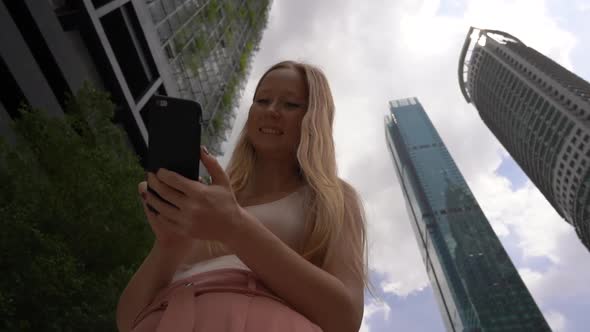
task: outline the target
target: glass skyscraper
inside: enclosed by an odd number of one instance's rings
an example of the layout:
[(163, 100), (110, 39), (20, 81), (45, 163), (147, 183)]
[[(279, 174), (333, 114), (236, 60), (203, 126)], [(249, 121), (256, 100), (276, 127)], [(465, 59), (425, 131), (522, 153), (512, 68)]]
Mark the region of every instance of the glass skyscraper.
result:
[(416, 98), (390, 101), (390, 113), (385, 120), (385, 128), (387, 143), (405, 199), (408, 213), (436, 299), (448, 331), (551, 331), (547, 323), (482, 211), (472, 193), (426, 113)]
[(494, 30), (482, 30), (470, 28), (459, 59), (459, 84), (466, 101), (476, 107), (483, 121), (560, 215), (574, 227), (583, 244), (590, 250), (590, 84), (542, 54), (529, 47), (517, 38), (505, 32)]

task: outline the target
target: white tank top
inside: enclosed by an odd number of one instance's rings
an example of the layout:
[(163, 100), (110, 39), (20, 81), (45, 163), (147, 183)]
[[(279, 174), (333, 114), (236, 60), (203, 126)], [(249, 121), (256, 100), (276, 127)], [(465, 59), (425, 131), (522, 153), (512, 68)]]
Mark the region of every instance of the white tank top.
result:
[[(306, 184), (303, 187), (281, 199), (267, 203), (243, 207), (248, 211), (253, 214), (256, 218), (285, 243), (295, 250), (299, 249), (304, 239), (304, 228), (305, 208), (304, 210), (305, 199), (309, 189)], [(174, 274), (172, 282), (189, 277), (195, 274), (218, 269), (231, 268), (250, 270), (237, 256), (232, 254), (218, 257), (200, 262), (189, 266), (183, 266)]]

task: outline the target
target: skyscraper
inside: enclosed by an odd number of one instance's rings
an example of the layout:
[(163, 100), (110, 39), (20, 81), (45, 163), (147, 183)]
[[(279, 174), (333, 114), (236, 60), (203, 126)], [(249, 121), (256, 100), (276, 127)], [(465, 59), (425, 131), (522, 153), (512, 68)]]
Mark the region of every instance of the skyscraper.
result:
[(517, 38), (505, 32), (493, 30), (479, 30), (470, 28), (459, 59), (459, 84), (466, 101), (475, 106), (484, 122), (559, 214), (574, 227), (583, 244), (590, 250), (590, 84), (542, 54), (527, 46)]
[(123, 127), (128, 135), (130, 144), (141, 157), (146, 153), (148, 139), (145, 123), (145, 105), (154, 94), (158, 94), (197, 100), (203, 107), (203, 141), (214, 154), (221, 154), (221, 147), (233, 122), (237, 98), (245, 83), (250, 59), (260, 40), (270, 6), (270, 0), (44, 0), (21, 0), (17, 1), (0, 1), (0, 44), (0, 75), (3, 91), (0, 95), (0, 135), (10, 136), (9, 120), (18, 116), (17, 108), (22, 101), (56, 116), (63, 116), (66, 94), (76, 92), (86, 80), (111, 94), (116, 107), (115, 122)]
[(407, 210), (430, 281), (448, 331), (550, 331), (547, 323), (493, 230), (445, 146), (421, 105), (415, 97), (389, 102), (390, 113), (385, 119), (385, 128), (387, 143), (406, 202)]

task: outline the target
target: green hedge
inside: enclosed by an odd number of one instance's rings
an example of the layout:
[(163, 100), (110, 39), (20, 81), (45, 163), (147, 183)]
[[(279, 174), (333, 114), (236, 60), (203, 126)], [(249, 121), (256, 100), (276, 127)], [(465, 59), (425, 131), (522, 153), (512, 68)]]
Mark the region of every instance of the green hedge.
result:
[(122, 131), (110, 122), (115, 108), (106, 94), (86, 85), (68, 103), (66, 116), (62, 118), (50, 118), (41, 110), (22, 107), (20, 117), (13, 125), (19, 139), (14, 147), (0, 141), (0, 223), (2, 230), (0, 234), (0, 331), (115, 331), (115, 309), (120, 293), (149, 249), (153, 239), (138, 199), (137, 183), (145, 177), (136, 157), (129, 149)]

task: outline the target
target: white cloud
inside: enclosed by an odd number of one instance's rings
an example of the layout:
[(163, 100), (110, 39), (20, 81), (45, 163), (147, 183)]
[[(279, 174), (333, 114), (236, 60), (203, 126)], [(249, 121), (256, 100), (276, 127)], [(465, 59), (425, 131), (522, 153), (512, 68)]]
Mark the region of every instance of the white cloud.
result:
[(528, 268), (519, 268), (518, 271), (521, 277), (525, 283), (530, 286), (538, 284), (542, 279), (543, 278), (543, 274), (541, 273)]
[(566, 330), (567, 325), (567, 321), (564, 315), (556, 311), (552, 311), (550, 312), (545, 314), (546, 319), (549, 324), (551, 328), (554, 332), (565, 332)]
[[(530, 183), (516, 192), (511, 191), (505, 179), (483, 174), (477, 179), (472, 187), (495, 230), (504, 229), (513, 236), (511, 240), (519, 248), (520, 252), (512, 252), (523, 259), (518, 272), (554, 330), (565, 331), (565, 320), (581, 319), (565, 312), (557, 313), (555, 303), (569, 303), (573, 306), (590, 306), (590, 288), (587, 283), (590, 278), (590, 254), (580, 242), (572, 227), (562, 220), (539, 192)], [(544, 263), (542, 271), (529, 266), (538, 257), (549, 259), (550, 263)], [(500, 237), (505, 244), (511, 244), (508, 239)]]
[(472, 181), (472, 189), (493, 227), (500, 236), (507, 235), (511, 231), (515, 232), (519, 240), (518, 246), (522, 249), (525, 257), (530, 257), (546, 256), (554, 262), (559, 261), (559, 252), (556, 251), (560, 237), (568, 232), (572, 232), (571, 226), (564, 222), (530, 181), (522, 188), (514, 192), (510, 188), (510, 183), (506, 179), (493, 174), (482, 174)]
[[(588, 287), (588, 280), (590, 280), (590, 254), (582, 245), (573, 230), (556, 236), (556, 247), (554, 250), (557, 254), (559, 258), (558, 262), (549, 266), (547, 270), (541, 272), (530, 269), (522, 269), (526, 272), (522, 275), (530, 290), (534, 294), (537, 301), (550, 310), (553, 302), (561, 302), (580, 303), (580, 305), (590, 306), (590, 287)], [(575, 317), (567, 317), (571, 319)]]
[(361, 327), (359, 332), (370, 332), (370, 325), (368, 321), (377, 314), (382, 313), (382, 318), (385, 322), (389, 319), (389, 315), (392, 308), (385, 302), (372, 301), (364, 306), (364, 315)]
[(578, 0), (576, 3), (576, 7), (577, 11), (582, 12), (586, 12), (590, 11), (590, 1), (584, 0)]
[[(442, 17), (437, 15), (441, 2), (436, 0), (365, 1), (343, 0), (323, 1), (303, 0), (299, 1), (275, 0), (269, 25), (254, 63), (253, 69), (227, 149), (229, 153), (239, 130), (243, 126), (256, 81), (267, 67), (283, 59), (303, 60), (321, 66), (329, 78), (337, 106), (335, 136), (340, 173), (360, 191), (365, 201), (369, 224), (370, 259), (371, 269), (386, 278), (382, 286), (388, 291), (402, 297), (425, 288), (428, 281), (406, 211), (404, 202), (385, 143), (383, 117), (387, 113), (387, 100), (415, 96), (419, 98), (473, 191), (496, 232), (506, 241), (515, 241), (525, 264), (536, 257), (547, 257), (553, 266), (547, 270), (540, 272), (528, 267), (519, 267), (525, 281), (541, 307), (551, 308), (551, 301), (559, 296), (556, 289), (567, 288), (563, 296), (583, 294), (590, 276), (590, 259), (568, 225), (560, 219), (538, 191), (530, 183), (513, 193), (508, 181), (494, 173), (505, 152), (481, 120), (473, 107), (466, 104), (459, 90), (457, 79), (458, 57), (469, 26), (505, 30), (568, 68), (573, 68), (569, 55), (576, 43), (576, 37), (559, 27), (542, 0), (465, 0), (465, 15)], [(560, 321), (554, 313), (551, 319), (559, 326)], [(558, 311), (569, 320), (565, 312)], [(576, 255), (586, 258), (576, 260)]]

